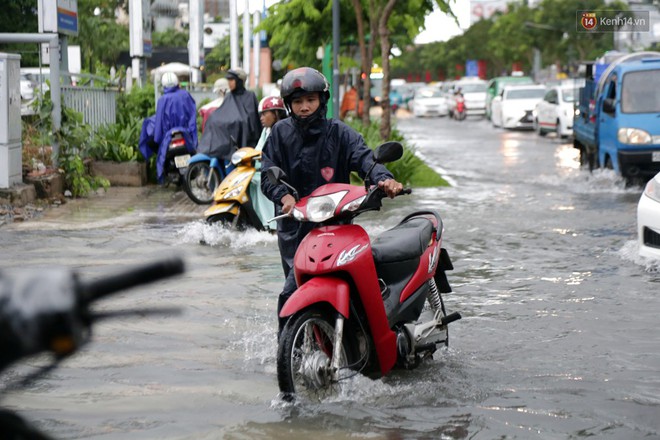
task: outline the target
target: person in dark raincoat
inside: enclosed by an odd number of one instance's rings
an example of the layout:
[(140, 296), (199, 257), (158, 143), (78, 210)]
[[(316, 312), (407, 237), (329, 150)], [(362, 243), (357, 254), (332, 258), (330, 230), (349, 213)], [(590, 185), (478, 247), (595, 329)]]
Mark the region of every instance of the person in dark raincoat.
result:
[[(281, 168), (288, 175), (288, 183), (297, 189), (300, 197), (307, 196), (317, 188), (328, 183), (350, 183), (350, 173), (355, 170), (363, 179), (374, 162), (373, 153), (359, 133), (341, 121), (326, 118), (329, 86), (324, 76), (313, 68), (302, 67), (288, 72), (282, 80), (281, 95), (291, 117), (278, 122), (273, 126), (262, 155), (262, 172), (261, 187), (264, 194), (277, 205), (281, 206), (282, 213), (290, 213), (296, 201), (285, 185), (270, 183), (263, 173), (273, 166)], [(284, 218), (277, 221), (278, 243), (286, 280), (278, 301), (278, 315), (287, 299), (296, 289), (293, 267), (294, 255), (301, 241), (315, 225), (310, 222), (301, 223), (289, 218)], [(396, 181), (384, 165), (378, 164), (372, 170), (370, 178), (384, 190), (392, 198), (403, 189), (402, 184)], [(286, 321), (279, 319), (279, 333)]]
[(146, 119), (143, 123), (139, 146), (140, 150), (146, 161), (153, 153), (157, 154), (157, 177), (159, 183), (163, 181), (166, 156), (171, 139), (173, 129), (180, 130), (183, 134), (188, 152), (194, 154), (197, 144), (197, 131), (196, 104), (190, 93), (180, 88), (178, 83), (178, 79), (174, 73), (168, 72), (163, 75), (161, 80), (163, 87), (163, 95), (158, 99), (156, 115)]
[(255, 93), (246, 89), (244, 83), (247, 77), (246, 73), (241, 69), (230, 69), (226, 75), (229, 85), (229, 92), (225, 97), (221, 106), (208, 117), (197, 152), (229, 161), (236, 149), (247, 146), (255, 147), (259, 140), (262, 129), (258, 113), (258, 101)]

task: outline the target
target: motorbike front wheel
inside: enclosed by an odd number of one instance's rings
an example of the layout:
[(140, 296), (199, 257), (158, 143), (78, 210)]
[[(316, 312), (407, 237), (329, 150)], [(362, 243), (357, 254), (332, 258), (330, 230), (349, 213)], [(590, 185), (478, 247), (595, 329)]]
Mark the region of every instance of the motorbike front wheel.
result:
[(213, 195), (221, 180), (218, 171), (210, 166), (208, 162), (196, 162), (188, 167), (184, 182), (184, 190), (191, 200), (197, 204), (210, 204), (213, 200)]
[(350, 369), (350, 362), (352, 357), (350, 348), (347, 343), (342, 343), (338, 365), (339, 369), (333, 376), (332, 363), (335, 343), (334, 338), (335, 329), (334, 319), (319, 310), (308, 309), (288, 321), (281, 333), (279, 342), (277, 358), (277, 374), (279, 387), (284, 399), (290, 401), (299, 398), (317, 402), (336, 394), (339, 390), (340, 381), (348, 378), (356, 373)]
[(234, 229), (240, 231), (247, 229), (247, 223), (245, 220), (243, 215), (240, 213), (238, 217), (233, 214), (229, 213), (222, 213), (211, 216), (207, 219), (207, 223), (212, 224), (220, 224), (224, 227)]

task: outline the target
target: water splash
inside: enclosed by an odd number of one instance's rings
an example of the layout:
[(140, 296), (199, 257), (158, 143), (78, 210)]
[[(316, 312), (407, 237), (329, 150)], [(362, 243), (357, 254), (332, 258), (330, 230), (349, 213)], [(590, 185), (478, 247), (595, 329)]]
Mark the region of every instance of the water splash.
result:
[(636, 240), (632, 240), (626, 242), (618, 252), (619, 256), (624, 260), (629, 261), (637, 265), (643, 266), (646, 272), (651, 273), (660, 273), (660, 260), (656, 259), (643, 257), (639, 255), (639, 242)]
[(237, 231), (226, 227), (220, 224), (209, 224), (203, 221), (199, 220), (185, 224), (178, 233), (182, 243), (202, 243), (210, 246), (227, 247), (234, 249), (239, 249), (253, 247), (259, 245), (265, 246), (277, 242), (277, 236), (269, 232), (248, 229), (244, 231)]
[(585, 169), (571, 170), (560, 175), (555, 173), (548, 175), (541, 175), (536, 180), (540, 183), (553, 187), (565, 188), (572, 193), (581, 194), (613, 193), (614, 194), (628, 194), (641, 193), (641, 189), (637, 186), (627, 184), (625, 180), (613, 170), (605, 169), (597, 169), (591, 172)]

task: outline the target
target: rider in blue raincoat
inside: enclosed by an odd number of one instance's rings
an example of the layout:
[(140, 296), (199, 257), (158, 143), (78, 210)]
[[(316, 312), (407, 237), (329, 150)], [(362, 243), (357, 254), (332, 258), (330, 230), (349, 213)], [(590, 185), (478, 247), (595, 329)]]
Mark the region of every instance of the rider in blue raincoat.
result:
[(178, 79), (174, 73), (168, 72), (163, 75), (161, 81), (164, 89), (163, 94), (158, 101), (156, 115), (148, 118), (144, 121), (140, 138), (139, 148), (146, 161), (153, 153), (157, 154), (157, 180), (162, 183), (167, 152), (171, 139), (173, 130), (182, 131), (187, 149), (190, 153), (194, 154), (197, 144), (197, 126), (195, 101), (189, 93), (179, 87)]

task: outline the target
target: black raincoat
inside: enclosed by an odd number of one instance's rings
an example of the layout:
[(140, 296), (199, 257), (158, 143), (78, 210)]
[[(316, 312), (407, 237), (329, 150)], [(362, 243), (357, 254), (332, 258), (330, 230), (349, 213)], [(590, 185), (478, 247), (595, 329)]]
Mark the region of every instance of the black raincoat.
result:
[[(258, 104), (256, 96), (253, 92), (247, 90), (243, 87), (237, 87), (237, 89), (226, 96), (221, 106), (208, 117), (203, 133), (196, 152), (223, 159), (229, 160), (237, 148), (248, 146), (256, 147), (262, 129), (258, 114)], [(233, 145), (231, 140), (232, 136), (238, 145)]]
[[(262, 154), (262, 171), (261, 188), (265, 195), (274, 202), (277, 208), (281, 207), (281, 198), (290, 192), (284, 185), (272, 185), (264, 173), (274, 165), (280, 168), (288, 175), (288, 181), (298, 192), (300, 197), (307, 196), (317, 188), (327, 183), (350, 183), (350, 172), (355, 171), (364, 179), (368, 170), (374, 163), (372, 150), (366, 145), (362, 136), (343, 122), (332, 119), (320, 118), (304, 129), (295, 118), (287, 118), (274, 125)], [(292, 294), (296, 287), (292, 269), (294, 255), (299, 244), (305, 236), (315, 225), (310, 222), (301, 223), (285, 217), (277, 222), (278, 243), (286, 280), (280, 299), (279, 309), (283, 305), (285, 300)], [(371, 173), (372, 182), (376, 183), (393, 177), (384, 165), (377, 164)]]

